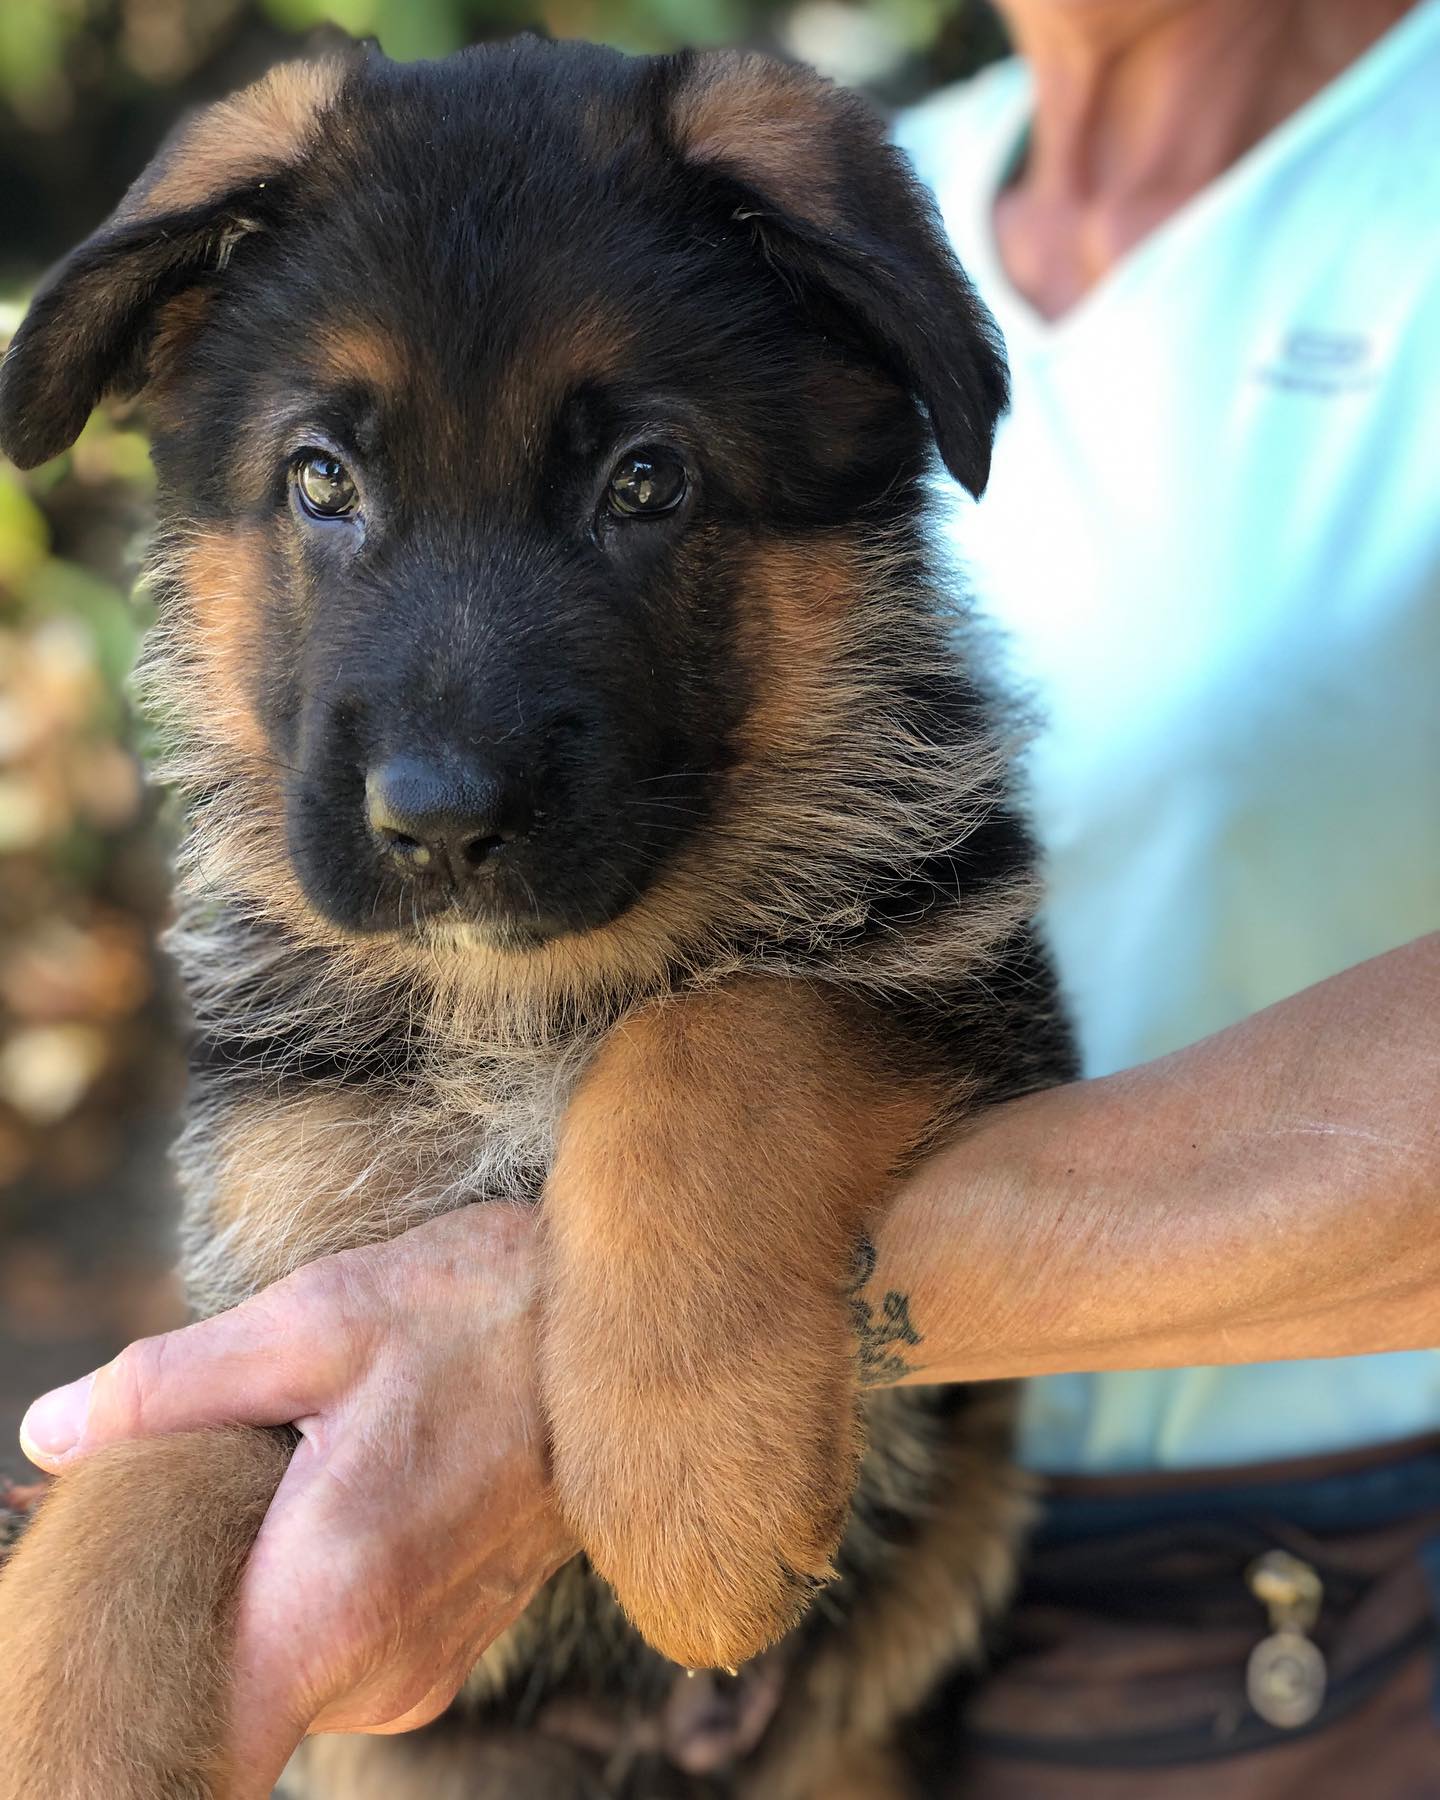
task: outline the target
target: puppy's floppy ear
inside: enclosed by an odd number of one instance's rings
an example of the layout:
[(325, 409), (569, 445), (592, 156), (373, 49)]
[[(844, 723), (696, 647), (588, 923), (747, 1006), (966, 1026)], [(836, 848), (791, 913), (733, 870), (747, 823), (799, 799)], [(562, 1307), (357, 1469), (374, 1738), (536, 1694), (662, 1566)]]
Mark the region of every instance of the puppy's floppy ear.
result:
[(133, 392), (143, 384), (145, 352), (167, 303), (224, 267), (237, 240), (271, 221), (283, 199), (284, 178), (314, 141), (354, 59), (336, 55), (322, 61), (283, 63), (250, 87), (185, 119), (126, 195), (113, 215), (50, 274), (38, 291), (0, 367), (0, 448), (21, 467), (32, 467), (71, 445), (101, 396), (110, 391)]
[(687, 164), (732, 188), (733, 216), (754, 222), (769, 261), (800, 291), (825, 295), (926, 408), (940, 455), (954, 476), (977, 498), (987, 483), (994, 428), (1009, 394), (1000, 336), (951, 253), (928, 197), (866, 103), (808, 70), (744, 53), (682, 53), (667, 61), (666, 123), (670, 138)]

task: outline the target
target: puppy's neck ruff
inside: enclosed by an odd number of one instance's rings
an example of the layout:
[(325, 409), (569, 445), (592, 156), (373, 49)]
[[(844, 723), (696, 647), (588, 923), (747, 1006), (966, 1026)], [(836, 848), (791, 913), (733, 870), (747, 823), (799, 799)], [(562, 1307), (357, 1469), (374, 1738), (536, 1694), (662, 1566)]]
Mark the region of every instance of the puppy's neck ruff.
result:
[[(765, 721), (748, 732), (733, 766), (715, 775), (711, 827), (684, 847), (635, 903), (602, 928), (512, 948), (460, 918), (358, 937), (333, 927), (307, 903), (289, 866), (274, 803), (275, 765), (216, 741), (201, 647), (193, 630), (158, 626), (147, 643), (136, 684), (165, 731), (155, 774), (183, 797), (186, 815), (178, 869), (179, 919), (169, 941), (187, 976), (199, 1019), (273, 1047), (284, 1039), (300, 1059), (347, 1049), (359, 1059), (370, 1041), (397, 1034), (483, 1057), (556, 1049), (609, 1028), (628, 1009), (658, 996), (748, 972), (816, 979), (875, 990), (924, 991), (984, 967), (1034, 906), (1029, 870), (966, 890), (966, 848), (1005, 815), (1018, 733), (960, 667), (963, 621), (941, 596), (906, 532), (845, 542), (842, 604), (822, 631), (814, 628), (816, 572), (801, 556), (773, 560), (770, 582), (788, 585), (771, 615), (780, 626), (769, 652), (775, 698)], [(164, 617), (193, 617), (190, 596), (174, 588), (177, 533), (169, 533), (153, 567)]]

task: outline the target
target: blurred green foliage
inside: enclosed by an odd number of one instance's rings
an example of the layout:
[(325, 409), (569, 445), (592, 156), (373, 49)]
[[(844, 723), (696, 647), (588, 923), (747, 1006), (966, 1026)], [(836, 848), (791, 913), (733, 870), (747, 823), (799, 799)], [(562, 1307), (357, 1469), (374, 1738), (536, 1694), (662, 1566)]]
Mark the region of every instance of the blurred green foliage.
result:
[(230, 91), (326, 32), (377, 38), (390, 55), (402, 58), (438, 55), (470, 42), (531, 27), (559, 37), (591, 37), (637, 51), (737, 42), (777, 50), (812, 62), (838, 79), (868, 88), (886, 103), (899, 103), (968, 72), (1001, 49), (1002, 33), (986, 0), (0, 0), (0, 283), (15, 285), (60, 253), (104, 216), (183, 106)]
[[(639, 51), (746, 41), (798, 9), (794, 0), (6, 0), (0, 11), (0, 91), (21, 108), (35, 109), (63, 83), (78, 51), (86, 57), (94, 44), (118, 48), (121, 63), (141, 80), (172, 82), (249, 17), (259, 17), (292, 38), (329, 26), (355, 37), (376, 37), (396, 59), (439, 56), (472, 41), (534, 26), (557, 36), (585, 36)], [(973, 0), (840, 0), (820, 10), (832, 14), (838, 34), (845, 35), (847, 11), (864, 21), (871, 42), (892, 44), (901, 52), (921, 52), (941, 38), (948, 21), (979, 10)]]
[[(713, 45), (749, 40), (774, 20), (797, 9), (768, 0), (602, 0), (396, 0), (265, 0), (265, 11), (284, 29), (301, 32), (329, 23), (357, 36), (376, 36), (390, 55), (400, 58), (438, 56), (478, 37), (538, 24), (557, 37), (590, 37), (636, 51), (664, 50), (684, 44)], [(945, 19), (963, 9), (963, 0), (870, 0), (865, 6), (824, 8), (837, 18), (846, 11), (863, 20), (874, 42), (892, 44), (898, 52), (921, 50), (935, 40)]]
[(153, 940), (165, 903), (164, 858), (140, 779), (122, 689), (143, 625), (143, 608), (129, 596), (136, 535), (152, 476), (142, 435), (101, 414), (66, 455), (26, 475), (0, 462), (0, 1189), (80, 1187), (106, 1178), (122, 1163), (131, 1128), (178, 1092), (179, 1070), (172, 1023), (162, 1003)]

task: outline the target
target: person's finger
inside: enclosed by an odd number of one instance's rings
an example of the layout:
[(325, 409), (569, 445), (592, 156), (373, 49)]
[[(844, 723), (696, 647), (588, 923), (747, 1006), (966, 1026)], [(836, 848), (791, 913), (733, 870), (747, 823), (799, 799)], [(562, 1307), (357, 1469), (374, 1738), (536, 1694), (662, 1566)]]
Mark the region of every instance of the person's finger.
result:
[(548, 1509), (514, 1520), (501, 1519), (499, 1553), (436, 1559), (434, 1538), (452, 1538), (462, 1523), (455, 1516), (431, 1517), (417, 1534), (406, 1493), (395, 1489), (393, 1471), (368, 1488), (341, 1445), (306, 1439), (298, 1447), (261, 1531), (242, 1589), (235, 1633), (232, 1723), (236, 1745), (249, 1744), (278, 1717), (309, 1731), (388, 1734), (415, 1729), (443, 1712), (484, 1650), (524, 1609), (535, 1591), (576, 1549)]
[(373, 1332), (373, 1308), (356, 1301), (352, 1287), (363, 1275), (363, 1264), (339, 1268), (347, 1259), (335, 1257), (302, 1270), (228, 1312), (160, 1336), (138, 1340), (97, 1371), (35, 1400), (19, 1427), (21, 1444), (30, 1461), (54, 1473), (73, 1459), (116, 1441), (221, 1423), (280, 1426), (314, 1414), (347, 1382)]
[(448, 1708), (487, 1648), (520, 1617), (538, 1589), (566, 1558), (539, 1556), (529, 1580), (502, 1601), (493, 1587), (486, 1587), (471, 1597), (469, 1605), (447, 1618), (449, 1648), (441, 1660), (434, 1659), (422, 1631), (410, 1650), (425, 1649), (415, 1668), (421, 1680), (430, 1679), (423, 1692), (406, 1691), (382, 1672), (376, 1690), (368, 1692), (364, 1686), (323, 1710), (311, 1724), (312, 1732), (350, 1731), (370, 1735), (395, 1735), (418, 1729), (440, 1716)]
[(432, 1723), (450, 1706), (474, 1664), (479, 1658), (477, 1654), (450, 1668), (418, 1699), (392, 1717), (377, 1719), (374, 1714), (388, 1710), (368, 1702), (363, 1694), (331, 1706), (319, 1715), (310, 1728), (312, 1733), (346, 1732), (367, 1735), (400, 1735)]

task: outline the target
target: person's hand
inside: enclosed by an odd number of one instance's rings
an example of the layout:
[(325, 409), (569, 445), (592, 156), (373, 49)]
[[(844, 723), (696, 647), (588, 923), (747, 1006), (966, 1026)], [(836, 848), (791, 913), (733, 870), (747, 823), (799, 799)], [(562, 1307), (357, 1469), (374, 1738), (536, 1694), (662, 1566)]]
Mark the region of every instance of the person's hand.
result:
[(232, 1739), (239, 1766), (276, 1772), (305, 1730), (395, 1732), (422, 1725), (445, 1708), (484, 1647), (517, 1617), (539, 1586), (576, 1548), (550, 1503), (543, 1427), (533, 1376), (537, 1300), (534, 1215), (518, 1208), (481, 1204), (420, 1225), (389, 1244), (324, 1258), (215, 1319), (134, 1344), (95, 1375), (35, 1402), (21, 1429), (30, 1459), (51, 1471), (117, 1440), (217, 1423), (295, 1424), (303, 1435), (263, 1526), (241, 1590)]

